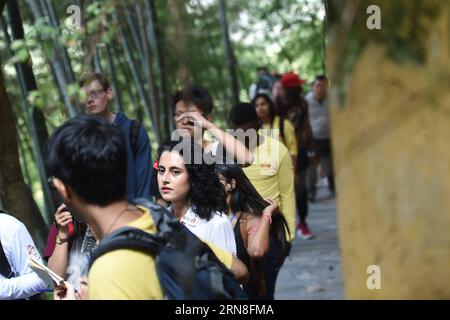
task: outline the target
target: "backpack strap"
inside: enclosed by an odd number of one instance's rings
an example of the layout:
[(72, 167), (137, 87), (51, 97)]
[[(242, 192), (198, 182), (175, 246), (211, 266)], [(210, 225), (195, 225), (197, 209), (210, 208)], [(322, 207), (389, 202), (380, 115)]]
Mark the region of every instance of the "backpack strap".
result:
[[(0, 274), (6, 278), (10, 279), (13, 278), (14, 274), (12, 271), (11, 265), (10, 264), (7, 258), (2, 246), (1, 241), (0, 242)], [(8, 214), (5, 211), (0, 209), (0, 213)]]
[(148, 253), (155, 256), (159, 251), (161, 244), (157, 237), (142, 230), (131, 227), (125, 227), (119, 229), (103, 238), (94, 252), (89, 263), (89, 269), (95, 261), (97, 259), (101, 256), (111, 251), (122, 249), (131, 249)]
[(139, 122), (135, 120), (131, 120), (130, 139), (130, 146), (133, 156), (134, 160), (136, 158), (137, 152), (137, 143), (138, 135), (140, 124)]
[(138, 198), (131, 201), (131, 205), (132, 204), (136, 206), (141, 206), (145, 208), (149, 211), (156, 226), (158, 233), (161, 237), (166, 238), (167, 235), (173, 231), (173, 228), (179, 226), (179, 221), (175, 217), (172, 212), (161, 206), (145, 198)]
[(144, 198), (139, 198), (130, 202), (136, 206), (142, 206), (148, 209), (157, 228), (158, 232), (157, 234), (149, 234), (149, 233), (139, 229), (131, 227), (124, 227), (119, 229), (103, 238), (94, 252), (90, 261), (89, 269), (91, 267), (95, 260), (104, 254), (111, 251), (121, 249), (131, 249), (141, 251), (153, 255), (157, 255), (161, 247), (172, 233), (175, 227), (179, 227), (179, 222), (168, 210)]

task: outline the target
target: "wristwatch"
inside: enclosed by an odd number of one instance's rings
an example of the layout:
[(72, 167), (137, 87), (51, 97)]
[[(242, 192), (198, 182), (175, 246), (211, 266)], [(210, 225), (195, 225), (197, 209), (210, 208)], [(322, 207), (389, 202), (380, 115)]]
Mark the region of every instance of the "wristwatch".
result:
[(69, 240), (68, 236), (67, 238), (63, 238), (63, 239), (59, 237), (61, 236), (57, 235), (56, 239), (56, 243), (58, 244), (62, 244), (69, 241)]

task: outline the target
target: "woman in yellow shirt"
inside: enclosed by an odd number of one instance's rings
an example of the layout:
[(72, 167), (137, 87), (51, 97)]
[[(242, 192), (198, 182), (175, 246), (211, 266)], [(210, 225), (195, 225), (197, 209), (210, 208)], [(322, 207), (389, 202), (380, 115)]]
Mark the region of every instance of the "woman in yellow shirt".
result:
[(282, 142), (287, 148), (292, 158), (292, 162), (294, 166), (294, 173), (296, 172), (297, 156), (298, 152), (297, 141), (294, 127), (288, 119), (276, 115), (275, 106), (271, 98), (267, 94), (261, 93), (256, 95), (252, 102), (252, 104), (255, 108), (260, 121), (260, 129), (264, 129), (266, 134), (275, 138)]

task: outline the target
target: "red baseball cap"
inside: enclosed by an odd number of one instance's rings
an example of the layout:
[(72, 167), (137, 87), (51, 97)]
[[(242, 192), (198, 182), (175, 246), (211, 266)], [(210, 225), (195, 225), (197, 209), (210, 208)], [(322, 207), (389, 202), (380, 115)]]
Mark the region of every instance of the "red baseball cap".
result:
[(284, 87), (288, 87), (289, 88), (301, 86), (301, 85), (306, 83), (307, 81), (303, 79), (300, 78), (297, 74), (292, 71), (291, 72), (283, 74), (281, 78), (281, 82)]

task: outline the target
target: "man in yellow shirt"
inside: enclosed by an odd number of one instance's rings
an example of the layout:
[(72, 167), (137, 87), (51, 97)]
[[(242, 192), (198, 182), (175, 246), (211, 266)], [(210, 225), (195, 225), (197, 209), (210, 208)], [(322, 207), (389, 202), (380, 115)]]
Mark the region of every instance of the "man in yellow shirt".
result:
[[(86, 116), (82, 116), (70, 120), (55, 131), (46, 144), (46, 163), (51, 176), (50, 180), (58, 191), (75, 219), (83, 221), (88, 225), (97, 239), (101, 240), (107, 235), (125, 226), (135, 227), (150, 233), (157, 231), (151, 216), (146, 208), (129, 204), (126, 195), (126, 151), (124, 139), (119, 129), (98, 118)], [(164, 296), (156, 273), (154, 257), (135, 250), (121, 249), (108, 252), (94, 261), (88, 276), (89, 291), (88, 299), (163, 299)], [(234, 272), (236, 278), (245, 280), (248, 273), (242, 262), (217, 248), (210, 246), (219, 259)], [(66, 282), (67, 290), (58, 290), (59, 298), (77, 298), (70, 285)], [(60, 239), (61, 245), (69, 239)]]
[[(254, 162), (249, 166), (243, 168), (244, 172), (262, 197), (275, 199), (280, 205), (281, 211), (284, 215), (289, 227), (289, 234), (287, 234), (287, 238), (291, 243), (295, 236), (295, 213), (296, 207), (295, 202), (294, 179), (293, 167), (290, 155), (286, 147), (276, 139), (258, 134), (258, 117), (255, 108), (249, 103), (240, 103), (231, 110), (229, 116), (229, 120), (231, 127), (235, 130), (235, 134), (240, 141), (245, 141), (247, 146), (254, 156)], [(266, 263), (266, 281), (267, 299), (273, 299), (276, 278), (283, 262), (276, 264), (270, 264), (275, 260), (276, 252), (274, 251), (276, 247), (273, 243), (273, 239), (270, 239), (271, 243)]]
[[(163, 298), (162, 292), (156, 272), (154, 264), (154, 258), (150, 255), (137, 251), (126, 249), (119, 249), (107, 253), (99, 257), (92, 266), (89, 273), (89, 298), (95, 300), (107, 299), (122, 300), (154, 300)], [(247, 280), (247, 274), (242, 268), (241, 262), (225, 250), (219, 248), (210, 243), (204, 241), (213, 251), (217, 257), (227, 268), (235, 271), (235, 275), (239, 280)], [(149, 233), (156, 233), (156, 227), (147, 208), (140, 206), (136, 207), (145, 213), (139, 218), (131, 222), (126, 226), (138, 228)]]

